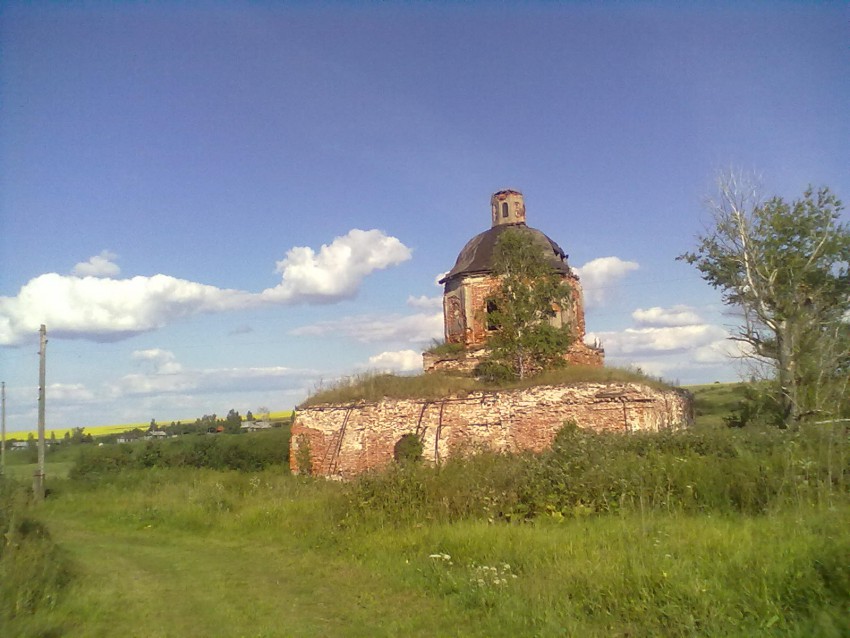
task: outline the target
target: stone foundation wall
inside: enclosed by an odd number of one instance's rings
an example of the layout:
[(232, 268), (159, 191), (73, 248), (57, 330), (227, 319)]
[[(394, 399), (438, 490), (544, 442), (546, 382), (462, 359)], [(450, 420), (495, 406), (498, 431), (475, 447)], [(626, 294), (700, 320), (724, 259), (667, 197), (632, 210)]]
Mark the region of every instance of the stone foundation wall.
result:
[(541, 386), (520, 390), (474, 393), (467, 396), (433, 400), (386, 400), (376, 403), (361, 403), (350, 405), (319, 405), (298, 409), (292, 428), (290, 461), (293, 472), (298, 472), (299, 446), (308, 444), (313, 474), (331, 477), (349, 478), (370, 469), (384, 466), (392, 461), (394, 445), (403, 435), (413, 433), (423, 440), (425, 462), (439, 463), (453, 454), (482, 446), (501, 451), (542, 450), (550, 445), (556, 433), (566, 421), (573, 420), (581, 427), (613, 432), (654, 431), (689, 426), (693, 420), (692, 397), (684, 390), (661, 390), (638, 384), (584, 383), (566, 386)]

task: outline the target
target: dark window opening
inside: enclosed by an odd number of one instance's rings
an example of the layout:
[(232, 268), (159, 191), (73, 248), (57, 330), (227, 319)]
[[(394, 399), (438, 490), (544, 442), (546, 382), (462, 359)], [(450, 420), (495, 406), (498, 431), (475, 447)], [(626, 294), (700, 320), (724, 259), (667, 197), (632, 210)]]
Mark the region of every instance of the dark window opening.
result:
[(497, 306), (494, 300), (489, 300), (486, 302), (487, 320), (487, 330), (493, 331), (498, 329), (499, 327), (493, 315), (497, 310)]
[(503, 202), (502, 205), (502, 216), (503, 218), (507, 218), (509, 213), (509, 209), (508, 204), (507, 202)]

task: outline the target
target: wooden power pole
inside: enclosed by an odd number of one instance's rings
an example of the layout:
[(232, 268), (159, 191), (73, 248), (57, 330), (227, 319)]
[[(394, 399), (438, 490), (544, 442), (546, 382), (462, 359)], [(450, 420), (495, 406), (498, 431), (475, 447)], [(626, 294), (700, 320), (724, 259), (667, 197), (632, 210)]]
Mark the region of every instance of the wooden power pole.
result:
[(0, 476), (5, 475), (6, 434), (6, 395), (5, 391), (6, 387), (5, 381), (0, 384), (0, 468)]
[(39, 354), (40, 358), (39, 369), (39, 390), (38, 413), (38, 466), (34, 476), (33, 487), (34, 495), (37, 500), (43, 499), (45, 494), (44, 484), (45, 476), (45, 406), (46, 354), (46, 346), (47, 342), (46, 333), (46, 328), (43, 323), (40, 327), (40, 347)]

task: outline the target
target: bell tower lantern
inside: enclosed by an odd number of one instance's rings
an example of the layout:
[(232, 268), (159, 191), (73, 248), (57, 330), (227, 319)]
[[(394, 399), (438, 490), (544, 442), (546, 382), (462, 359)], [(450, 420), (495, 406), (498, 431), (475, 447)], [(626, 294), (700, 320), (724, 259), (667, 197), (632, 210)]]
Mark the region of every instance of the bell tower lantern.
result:
[(525, 223), (525, 207), (522, 193), (514, 190), (506, 189), (494, 193), (491, 198), (491, 205), (492, 227)]

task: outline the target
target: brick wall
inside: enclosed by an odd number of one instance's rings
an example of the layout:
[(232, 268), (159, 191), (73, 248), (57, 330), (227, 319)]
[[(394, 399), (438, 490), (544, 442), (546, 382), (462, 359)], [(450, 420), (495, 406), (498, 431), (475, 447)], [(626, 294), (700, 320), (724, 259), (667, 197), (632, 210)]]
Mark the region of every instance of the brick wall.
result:
[(291, 467), (297, 472), (298, 446), (309, 441), (313, 473), (324, 476), (349, 478), (369, 469), (381, 467), (392, 461), (394, 445), (404, 434), (415, 433), (423, 440), (425, 462), (435, 463), (470, 447), (483, 446), (502, 451), (541, 450), (550, 445), (558, 429), (568, 420), (573, 420), (581, 427), (613, 432), (650, 431), (688, 426), (693, 420), (691, 395), (683, 390), (661, 390), (638, 384), (614, 384), (584, 383), (566, 386), (541, 386), (520, 390), (474, 393), (467, 396), (433, 400), (388, 400), (350, 405), (321, 405), (298, 409), (292, 428)]

